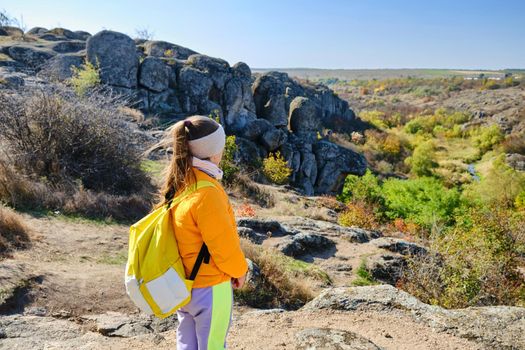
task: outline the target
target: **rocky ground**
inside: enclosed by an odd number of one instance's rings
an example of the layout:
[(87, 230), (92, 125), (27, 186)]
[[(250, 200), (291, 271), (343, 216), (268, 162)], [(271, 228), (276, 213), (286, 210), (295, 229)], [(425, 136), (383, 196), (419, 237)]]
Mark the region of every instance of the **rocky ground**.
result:
[[(406, 254), (422, 253), (418, 245), (394, 237), (381, 237), (381, 233), (339, 226), (333, 222), (261, 211), (257, 218), (239, 218), (238, 223), (240, 234), (267, 247), (275, 247), (287, 254), (318, 265), (332, 278), (332, 285), (315, 285), (317, 297), (299, 310), (289, 311), (278, 309), (263, 310), (235, 305), (234, 323), (228, 338), (230, 349), (517, 349), (525, 348), (522, 335), (525, 330), (525, 309), (506, 307), (473, 308), (462, 310), (449, 310), (427, 305), (387, 284), (367, 287), (350, 287), (362, 258), (366, 258), (377, 277), (393, 284), (388, 255), (400, 262)], [(175, 348), (177, 321), (175, 317), (163, 321), (153, 320), (138, 313), (125, 294), (123, 280), (128, 226), (49, 216), (39, 217), (23, 214), (33, 233), (33, 245), (29, 250), (15, 252), (10, 258), (0, 261), (0, 349), (126, 349), (132, 347), (147, 349)]]

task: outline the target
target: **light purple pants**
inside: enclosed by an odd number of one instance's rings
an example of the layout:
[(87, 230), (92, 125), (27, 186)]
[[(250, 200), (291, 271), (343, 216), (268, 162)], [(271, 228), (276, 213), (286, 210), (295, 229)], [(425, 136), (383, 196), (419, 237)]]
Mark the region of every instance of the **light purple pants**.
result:
[(186, 305), (177, 311), (177, 316), (179, 321), (179, 325), (177, 329), (177, 350), (217, 350), (226, 348), (226, 338), (232, 319), (233, 293), (231, 281), (226, 281), (210, 287), (200, 288), (193, 288), (191, 301)]

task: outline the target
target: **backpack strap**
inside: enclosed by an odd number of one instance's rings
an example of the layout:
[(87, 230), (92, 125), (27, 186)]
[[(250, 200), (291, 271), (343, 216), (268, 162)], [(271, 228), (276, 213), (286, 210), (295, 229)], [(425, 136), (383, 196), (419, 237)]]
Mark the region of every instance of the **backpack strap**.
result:
[(203, 262), (207, 264), (209, 263), (210, 258), (210, 254), (207, 247), (205, 243), (204, 242), (200, 250), (196, 261), (189, 278), (188, 279), (193, 281), (196, 277), (200, 267)]
[[(208, 248), (204, 242), (198, 254), (196, 261), (189, 278), (188, 279), (194, 281), (202, 264), (203, 263), (208, 264), (210, 260), (211, 256), (209, 252)], [(184, 191), (178, 196), (169, 201), (167, 205), (167, 209), (169, 210), (173, 204), (178, 204), (183, 198), (189, 194), (194, 192), (201, 188), (208, 187), (216, 187), (211, 181), (201, 180), (197, 182), (196, 186), (192, 186)]]

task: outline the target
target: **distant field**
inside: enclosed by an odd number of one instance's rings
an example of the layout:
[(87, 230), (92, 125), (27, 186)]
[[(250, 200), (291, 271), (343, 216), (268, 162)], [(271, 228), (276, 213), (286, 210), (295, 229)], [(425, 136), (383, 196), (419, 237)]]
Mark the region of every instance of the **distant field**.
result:
[[(463, 70), (441, 69), (320, 69), (298, 68), (278, 68), (274, 69), (258, 68), (253, 68), (251, 72), (258, 73), (262, 73), (270, 71), (276, 71), (285, 72), (294, 77), (313, 80), (324, 79), (330, 79), (337, 78), (341, 80), (351, 80), (355, 79), (359, 80), (382, 79), (405, 77), (430, 78), (459, 76), (468, 77), (478, 77), (481, 73), (490, 78), (500, 78), (504, 76), (507, 70)], [(514, 74), (525, 72), (525, 70), (508, 70)]]

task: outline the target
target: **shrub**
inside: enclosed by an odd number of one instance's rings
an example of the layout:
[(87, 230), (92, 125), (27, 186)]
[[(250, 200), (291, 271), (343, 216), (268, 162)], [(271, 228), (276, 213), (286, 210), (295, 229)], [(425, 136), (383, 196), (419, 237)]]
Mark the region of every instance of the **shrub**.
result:
[(415, 147), (412, 156), (405, 159), (405, 163), (411, 167), (411, 171), (414, 175), (419, 176), (429, 176), (433, 175), (433, 169), (437, 167), (436, 159), (435, 154), (435, 147), (433, 141), (425, 141)]
[(286, 161), (279, 151), (274, 154), (271, 153), (268, 157), (263, 160), (263, 172), (266, 177), (272, 182), (276, 184), (284, 184), (288, 182), (289, 178), (292, 173), (292, 169), (288, 165)]
[(525, 230), (520, 220), (515, 220), (509, 212), (498, 207), (480, 208), (470, 208), (462, 217), (457, 218), (457, 225), (435, 238), (432, 244), (433, 250), (431, 263), (425, 263), (426, 258), (418, 258), (411, 264), (402, 284), (403, 288), (424, 301), (450, 308), (490, 305), (525, 305), (525, 281), (518, 269), (525, 242)]
[(261, 275), (259, 284), (253, 286), (249, 285), (242, 289), (234, 291), (236, 298), (242, 303), (255, 307), (282, 307), (296, 309), (313, 299), (314, 294), (311, 288), (311, 283), (307, 283), (308, 278), (330, 284), (331, 282), (329, 276), (317, 266), (294, 259), (283, 254), (274, 249), (268, 249), (254, 244), (243, 238), (241, 241), (241, 245), (246, 257), (252, 261), (259, 267)]
[(346, 227), (355, 226), (367, 229), (377, 229), (379, 225), (376, 219), (376, 215), (373, 207), (370, 205), (363, 202), (354, 202), (347, 204), (347, 208), (339, 215), (338, 219), (338, 223), (342, 226), (348, 226)]
[[(0, 139), (2, 143), (0, 162), (0, 196), (17, 208), (21, 203), (26, 208), (44, 208), (53, 210), (64, 207), (67, 200), (71, 200), (78, 191), (84, 191), (83, 196), (97, 193), (98, 202), (107, 195), (112, 197), (105, 202), (126, 201), (122, 196), (136, 195), (141, 197), (140, 210), (144, 208), (150, 197), (152, 189), (149, 179), (141, 167), (141, 152), (137, 141), (120, 113), (120, 102), (113, 98), (94, 92), (81, 98), (58, 87), (49, 87), (45, 90), (37, 89), (20, 90), (16, 95), (10, 95), (6, 92), (0, 93)], [(129, 213), (137, 212), (130, 208)]]
[(520, 154), (525, 155), (525, 132), (521, 132), (523, 133), (515, 133), (508, 135), (502, 143), (501, 145), (502, 147), (502, 151), (505, 153), (516, 153)]
[(512, 168), (506, 164), (504, 155), (500, 155), (493, 161), (489, 170), (486, 176), (482, 177), (480, 181), (465, 186), (463, 193), (464, 197), (467, 201), (481, 205), (495, 205), (507, 208), (512, 208), (519, 193), (525, 189), (525, 174)]
[(236, 164), (234, 160), (234, 156), (237, 151), (238, 147), (237, 148), (235, 136), (231, 135), (226, 137), (226, 140), (223, 157), (220, 166), (224, 173), (223, 180), (225, 183), (230, 184), (234, 181), (235, 175), (239, 172), (239, 168)]
[(472, 140), (474, 144), (479, 150), (480, 154), (482, 155), (493, 148), (497, 144), (501, 142), (504, 138), (503, 134), (497, 124), (493, 125), (479, 128), (472, 131)]
[(382, 188), (382, 193), (385, 203), (385, 214), (389, 219), (403, 218), (428, 230), (436, 223), (453, 224), (453, 212), (461, 205), (459, 192), (455, 189), (446, 189), (437, 179), (428, 177), (419, 178), (407, 180), (389, 179), (384, 182)]
[(79, 67), (72, 66), (71, 68), (73, 75), (70, 80), (74, 90), (78, 96), (83, 96), (101, 83), (98, 65), (96, 66), (90, 62), (86, 60), (84, 64)]
[(21, 217), (12, 210), (0, 205), (0, 258), (4, 257), (7, 254), (17, 249), (27, 249), (30, 245), (30, 237), (29, 228), (24, 223)]
[(341, 194), (336, 198), (339, 200), (346, 203), (353, 201), (359, 201), (369, 203), (381, 203), (382, 201), (381, 188), (377, 177), (368, 168), (363, 176), (349, 175), (346, 177)]
[(518, 210), (525, 211), (525, 189), (524, 189), (516, 196), (515, 203), (515, 208)]

